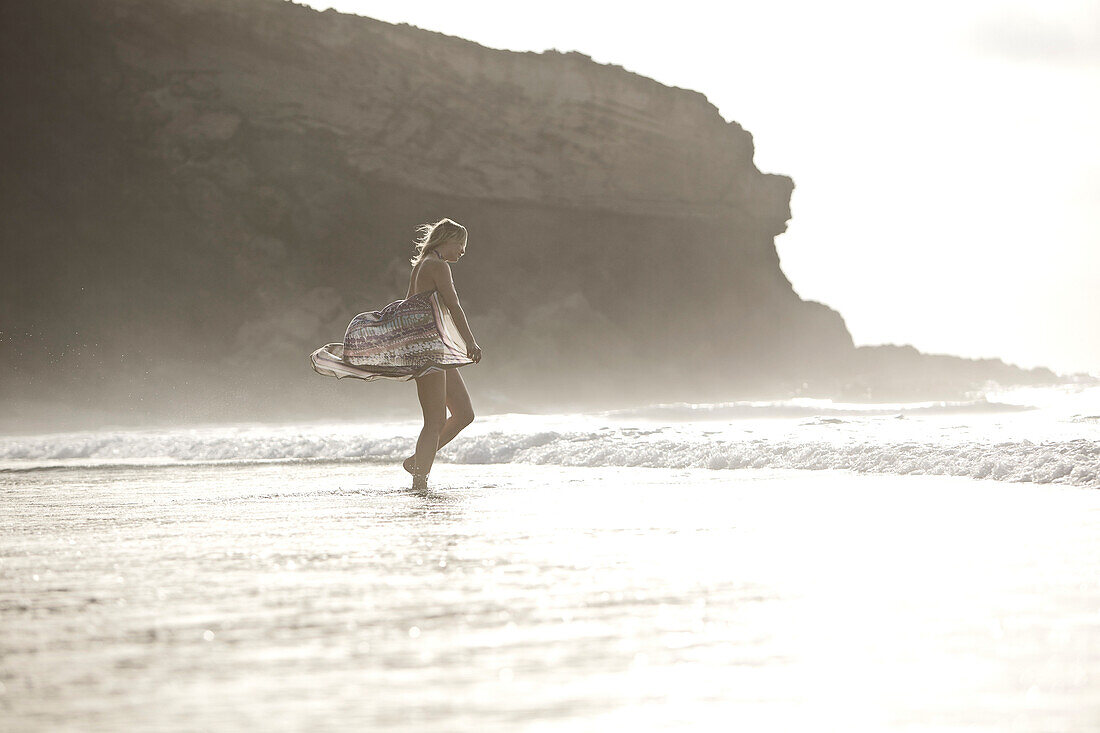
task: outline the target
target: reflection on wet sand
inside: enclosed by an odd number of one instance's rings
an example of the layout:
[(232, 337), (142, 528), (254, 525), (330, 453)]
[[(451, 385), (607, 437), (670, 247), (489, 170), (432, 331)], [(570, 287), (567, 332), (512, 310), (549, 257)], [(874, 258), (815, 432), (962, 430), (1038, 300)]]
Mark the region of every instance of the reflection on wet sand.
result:
[(441, 465), (430, 493), (412, 493), (397, 467), (331, 463), (59, 470), (0, 474), (6, 510), (0, 522), (0, 704), (14, 729), (169, 727), (235, 729), (362, 725), (385, 730), (513, 730), (547, 724), (647, 728), (741, 720), (755, 730), (817, 729), (823, 719), (844, 730), (927, 728), (946, 722), (966, 730), (1049, 729), (1085, 731), (1100, 709), (1100, 630), (1096, 622), (1099, 506), (1096, 492), (938, 477), (873, 477), (834, 472), (721, 471)]

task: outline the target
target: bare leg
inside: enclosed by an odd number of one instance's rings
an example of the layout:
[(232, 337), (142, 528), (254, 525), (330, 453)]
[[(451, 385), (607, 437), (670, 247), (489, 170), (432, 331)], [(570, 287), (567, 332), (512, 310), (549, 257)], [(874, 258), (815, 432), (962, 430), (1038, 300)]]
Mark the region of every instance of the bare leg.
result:
[[(473, 421), (474, 415), (469, 394), (458, 370), (452, 369), (445, 373), (445, 404), (452, 414), (446, 420), (439, 434), (436, 450), (447, 444), (463, 429)], [(403, 464), (404, 468), (412, 474), (424, 473), (413, 468), (419, 464), (415, 455), (406, 459)], [(420, 448), (418, 443), (417, 453), (419, 454)]]
[(445, 373), (434, 373), (416, 379), (418, 395), (424, 417), (424, 426), (420, 434), (414, 456), (415, 474), (426, 476), (430, 471), (439, 442), (439, 438), (446, 421), (446, 382)]
[(451, 413), (440, 434), (438, 449), (450, 442), (458, 433), (472, 422), (474, 418), (474, 414), (469, 394), (462, 378), (457, 369), (453, 369), (447, 372), (446, 387), (446, 405)]

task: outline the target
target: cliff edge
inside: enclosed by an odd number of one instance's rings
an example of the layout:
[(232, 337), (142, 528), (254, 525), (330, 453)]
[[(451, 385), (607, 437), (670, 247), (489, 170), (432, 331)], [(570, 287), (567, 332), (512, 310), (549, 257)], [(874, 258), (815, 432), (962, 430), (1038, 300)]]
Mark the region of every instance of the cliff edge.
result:
[[(68, 404), (204, 418), (322, 415), (345, 407), (351, 386), (313, 376), (306, 357), (315, 346), (340, 339), (350, 317), (404, 296), (414, 225), (448, 215), (470, 228), (470, 249), (454, 275), (486, 360), (465, 372), (490, 409), (680, 399), (700, 401), (799, 393), (889, 399), (957, 395), (987, 379), (1025, 383), (1054, 380), (1052, 372), (970, 360), (929, 360), (914, 350), (890, 357), (888, 375), (873, 349), (856, 349), (839, 313), (798, 297), (781, 271), (773, 240), (790, 220), (791, 178), (759, 172), (753, 162), (753, 137), (694, 91), (674, 88), (575, 52), (514, 53), (425, 30), (271, 0), (64, 0), (3, 6), (3, 206), (2, 217), (3, 401), (64, 398)], [(408, 393), (372, 387), (372, 402), (408, 402)]]

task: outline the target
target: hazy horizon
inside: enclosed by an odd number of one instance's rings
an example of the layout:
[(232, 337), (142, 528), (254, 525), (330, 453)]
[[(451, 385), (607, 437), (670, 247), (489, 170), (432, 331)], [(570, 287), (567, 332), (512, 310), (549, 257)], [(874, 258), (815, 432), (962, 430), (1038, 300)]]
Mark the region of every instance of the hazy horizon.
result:
[(915, 13), (861, 1), (826, 7), (794, 1), (708, 14), (699, 3), (678, 6), (680, 13), (622, 12), (606, 5), (566, 4), (551, 12), (492, 3), (458, 6), (429, 1), (412, 5), (362, 0), (314, 1), (306, 4), (434, 30), (492, 47), (519, 51), (574, 50), (667, 84), (702, 92), (727, 120), (735, 120), (754, 135), (757, 167), (795, 179), (790, 229), (775, 240), (784, 271), (801, 297), (819, 301), (841, 312), (856, 344), (908, 343), (923, 351), (974, 358), (995, 357), (1024, 367), (1047, 366), (1060, 373), (1100, 372), (1100, 311), (1090, 286), (1100, 271), (1100, 218), (1093, 206), (1100, 189), (1100, 147), (1093, 132), (1100, 124), (1100, 108), (1092, 92), (1100, 78), (1100, 9), (1086, 3), (933, 2)]

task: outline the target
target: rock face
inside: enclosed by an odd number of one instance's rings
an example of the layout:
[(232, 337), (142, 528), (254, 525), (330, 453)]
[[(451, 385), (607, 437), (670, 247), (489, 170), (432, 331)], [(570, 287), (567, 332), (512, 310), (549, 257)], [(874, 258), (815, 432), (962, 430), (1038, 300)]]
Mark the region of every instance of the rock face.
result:
[[(449, 216), (470, 228), (468, 255), (454, 270), (461, 297), (487, 358), (465, 374), (489, 407), (679, 399), (708, 400), (804, 392), (898, 398), (906, 389), (900, 374), (924, 369), (924, 356), (914, 351), (890, 360), (891, 394), (874, 394), (883, 381), (871, 351), (855, 349), (839, 313), (798, 297), (780, 269), (773, 238), (787, 227), (792, 180), (756, 169), (751, 135), (694, 92), (670, 87), (577, 53), (503, 52), (437, 33), (270, 0), (55, 0), (49, 3), (6, 3), (3, 9), (3, 252), (0, 258), (4, 400), (56, 397), (67, 405), (123, 408), (137, 414), (161, 407), (192, 418), (331, 414), (362, 386), (323, 380), (309, 370), (307, 353), (324, 342), (339, 340), (350, 317), (404, 296), (415, 225)], [(975, 384), (974, 368), (940, 369), (928, 392), (955, 393)], [(1027, 372), (997, 362), (997, 378), (1030, 383), (1055, 377), (1044, 369)], [(374, 403), (410, 402), (409, 390), (371, 388)]]

